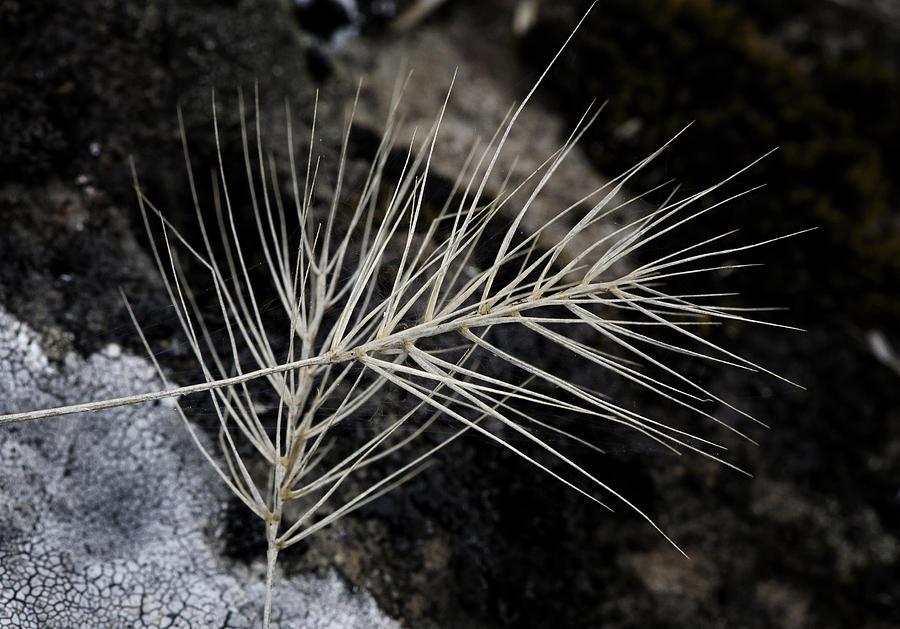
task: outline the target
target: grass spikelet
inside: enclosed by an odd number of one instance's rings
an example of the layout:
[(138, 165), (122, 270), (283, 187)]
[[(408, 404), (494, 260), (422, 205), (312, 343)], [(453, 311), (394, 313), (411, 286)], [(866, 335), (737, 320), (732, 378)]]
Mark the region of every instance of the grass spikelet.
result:
[[(724, 245), (731, 232), (666, 251), (647, 246), (715, 209), (697, 203), (727, 181), (682, 197), (676, 190), (657, 206), (638, 216), (619, 200), (639, 172), (658, 158), (666, 146), (566, 208), (532, 233), (522, 234), (523, 218), (601, 110), (593, 105), (561, 146), (530, 177), (487, 198), (488, 185), (509, 134), (540, 80), (487, 144), (474, 147), (443, 207), (427, 220), (424, 205), (434, 147), (439, 141), (444, 108), (424, 135), (408, 148), (401, 174), (392, 180), (385, 170), (398, 129), (399, 97), (393, 105), (369, 172), (351, 210), (341, 209), (350, 129), (348, 121), (328, 206), (316, 204), (321, 162), (314, 153), (315, 123), (304, 162), (297, 163), (289, 107), (286, 112), (289, 181), (282, 181), (260, 135), (259, 104), (248, 128), (244, 99), (240, 96), (244, 167), (250, 196), (238, 202), (226, 180), (214, 99), (212, 108), (220, 171), (213, 181), (213, 208), (201, 207), (183, 126), (182, 135), (200, 242), (190, 243), (143, 193), (135, 173), (138, 203), (166, 289), (204, 381), (176, 387), (150, 353), (165, 387), (156, 392), (0, 417), (2, 424), (208, 391), (218, 422), (218, 452), (211, 451), (179, 405), (176, 409), (201, 452), (233, 494), (261, 520), (268, 546), (263, 626), (269, 627), (278, 553), (409, 479), (429, 463), (431, 456), (469, 431), (496, 442), (589, 499), (621, 501), (666, 536), (644, 511), (567, 454), (567, 443), (598, 448), (552, 417), (577, 417), (583, 423), (610, 422), (634, 431), (674, 452), (691, 451), (735, 467), (722, 458), (723, 446), (631, 409), (630, 405), (554, 373), (537, 359), (503, 346), (492, 331), (509, 326), (538, 337), (587, 370), (606, 370), (684, 410), (744, 433), (710, 413), (708, 402), (742, 413), (729, 402), (684, 375), (666, 361), (666, 355), (685, 355), (720, 366), (772, 372), (709, 340), (697, 329), (726, 321), (765, 323), (750, 311), (715, 304), (721, 294), (666, 292), (666, 282), (739, 266), (728, 261), (733, 254), (765, 244)], [(410, 407), (352, 444), (338, 427), (356, 419), (389, 391), (406, 392)], [(202, 268), (212, 289), (215, 312), (204, 312), (184, 270), (187, 264)], [(572, 243), (598, 223), (615, 219), (623, 223), (582, 251), (572, 251)], [(420, 439), (442, 416), (455, 422), (456, 429), (440, 441)], [(571, 225), (562, 239), (548, 243), (543, 232), (552, 223)], [(367, 484), (358, 473), (365, 468), (384, 470), (399, 459), (404, 461)], [(251, 234), (239, 228), (238, 213), (247, 206), (252, 216)], [(215, 341), (212, 321), (228, 337), (226, 352)], [(585, 331), (604, 341), (603, 349), (584, 343)], [(486, 357), (507, 366), (505, 370), (488, 370)], [(259, 392), (278, 402), (265, 411)]]

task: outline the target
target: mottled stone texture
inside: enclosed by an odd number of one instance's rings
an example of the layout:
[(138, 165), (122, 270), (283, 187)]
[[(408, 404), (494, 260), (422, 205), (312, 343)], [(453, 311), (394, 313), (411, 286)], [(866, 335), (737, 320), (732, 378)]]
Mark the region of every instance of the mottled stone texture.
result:
[[(158, 403), (2, 427), (0, 431), (0, 627), (42, 629), (162, 627), (231, 628), (260, 626), (263, 591), (262, 565), (236, 566), (221, 557), (219, 536), (225, 497), (223, 486), (204, 461), (169, 403)], [(33, 332), (0, 310), (0, 412), (57, 405), (154, 389), (160, 386), (149, 363), (111, 346), (83, 361), (70, 353), (62, 365), (49, 364)], [(275, 626), (307, 629), (394, 628), (368, 595), (351, 591), (333, 571), (315, 575), (294, 577), (278, 583), (274, 614)]]

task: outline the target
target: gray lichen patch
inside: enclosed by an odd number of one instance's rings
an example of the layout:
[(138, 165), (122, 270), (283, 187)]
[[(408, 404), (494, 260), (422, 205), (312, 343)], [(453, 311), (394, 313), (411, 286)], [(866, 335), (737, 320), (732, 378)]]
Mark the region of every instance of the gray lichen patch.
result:
[[(220, 530), (225, 492), (168, 404), (160, 403), (0, 427), (0, 627), (30, 628), (253, 627), (260, 625), (264, 589), (260, 569), (230, 563), (217, 553), (221, 545), (209, 531)], [(159, 388), (150, 363), (112, 348), (83, 360), (70, 354), (60, 367), (50, 365), (36, 334), (0, 310), (0, 412), (59, 405)], [(351, 591), (334, 572), (282, 579), (276, 589), (273, 626), (309, 629), (395, 627), (366, 593)]]

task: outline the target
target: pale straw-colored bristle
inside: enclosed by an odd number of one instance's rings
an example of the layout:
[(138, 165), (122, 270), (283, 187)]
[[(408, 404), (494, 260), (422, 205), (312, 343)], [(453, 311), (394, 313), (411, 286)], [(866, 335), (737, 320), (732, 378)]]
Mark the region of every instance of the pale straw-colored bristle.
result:
[[(157, 267), (204, 381), (186, 386), (172, 386), (157, 359), (150, 356), (164, 384), (163, 390), (114, 399), (2, 416), (4, 424), (208, 391), (217, 418), (220, 455), (209, 450), (179, 405), (176, 409), (200, 451), (232, 493), (264, 522), (268, 547), (264, 627), (269, 627), (278, 553), (414, 476), (440, 450), (468, 432), (480, 433), (591, 500), (613, 497), (643, 517), (678, 549), (647, 513), (566, 453), (565, 443), (603, 452), (578, 431), (553, 419), (562, 414), (585, 424), (609, 422), (636, 432), (673, 452), (692, 451), (738, 469), (723, 457), (724, 446), (647, 415), (544, 366), (540, 356), (521, 354), (493, 337), (499, 327), (515, 326), (590, 370), (611, 374), (683, 411), (711, 420), (749, 441), (748, 435), (714, 414), (719, 407), (759, 421), (679, 371), (665, 356), (676, 354), (726, 368), (776, 374), (698, 333), (697, 328), (729, 321), (785, 326), (753, 318), (759, 310), (715, 304), (726, 293), (666, 292), (664, 281), (739, 267), (729, 256), (778, 240), (738, 246), (720, 245), (732, 232), (660, 251), (662, 238), (720, 206), (692, 208), (726, 181), (680, 199), (676, 188), (660, 205), (636, 217), (621, 196), (638, 173), (661, 154), (663, 147), (597, 190), (585, 191), (530, 235), (520, 232), (528, 210), (601, 111), (591, 106), (564, 142), (530, 177), (488, 199), (488, 184), (511, 129), (547, 72), (484, 146), (473, 146), (439, 212), (426, 221), (425, 193), (445, 109), (417, 141), (414, 135), (398, 177), (390, 179), (386, 165), (394, 147), (404, 81), (399, 82), (383, 135), (351, 210), (342, 210), (353, 110), (349, 114), (327, 207), (316, 207), (317, 187), (325, 165), (314, 152), (317, 103), (304, 164), (295, 159), (290, 107), (285, 105), (289, 182), (280, 181), (275, 158), (263, 145), (258, 100), (249, 127), (244, 96), (239, 94), (243, 166), (251, 196), (239, 204), (227, 180), (214, 94), (212, 111), (219, 172), (213, 176), (211, 212), (201, 207), (180, 110), (179, 117), (189, 184), (202, 242), (191, 244), (143, 194), (135, 172), (135, 189)], [(338, 427), (361, 417), (387, 389), (405, 392), (413, 400), (408, 409), (372, 424), (369, 434), (356, 444)], [(599, 222), (622, 214), (627, 205), (630, 219), (583, 250), (571, 251), (571, 244)], [(217, 312), (203, 312), (184, 270), (188, 264), (207, 273)], [(442, 417), (457, 427), (439, 443), (425, 437)], [(572, 224), (557, 242), (538, 241), (551, 223)], [(260, 387), (268, 387), (278, 406), (264, 416), (257, 399)], [(247, 202), (253, 229), (239, 229), (238, 208)], [(373, 482), (358, 472), (375, 464), (382, 476)], [(585, 331), (604, 341), (603, 350), (585, 342)], [(261, 479), (252, 456), (262, 460), (268, 473)], [(384, 472), (404, 452), (407, 462)], [(578, 209), (588, 208), (576, 222), (568, 220)], [(653, 256), (637, 260), (652, 242)], [(488, 229), (503, 223), (499, 236)], [(260, 285), (261, 268), (270, 286)], [(215, 335), (226, 337), (225, 352)], [(135, 319), (140, 339), (150, 346)]]

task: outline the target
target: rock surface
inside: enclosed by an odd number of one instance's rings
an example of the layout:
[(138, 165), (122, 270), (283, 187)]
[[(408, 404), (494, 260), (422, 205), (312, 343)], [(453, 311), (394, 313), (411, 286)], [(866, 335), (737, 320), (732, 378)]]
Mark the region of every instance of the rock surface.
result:
[[(106, 410), (58, 422), (38, 422), (6, 427), (0, 433), (0, 626), (12, 629), (137, 628), (245, 628), (261, 626), (264, 568), (259, 562), (248, 565), (223, 559), (221, 532), (226, 501), (224, 488), (197, 450), (169, 403)], [(111, 397), (160, 387), (150, 362), (124, 353), (114, 344), (84, 360), (70, 353), (62, 365), (50, 365), (33, 331), (0, 310), (0, 411), (65, 404), (99, 396)], [(332, 570), (279, 579), (273, 611), (273, 627), (297, 629), (391, 629), (399, 626), (381, 613), (372, 597), (351, 587)]]
[[(608, 514), (487, 443), (466, 439), (415, 481), (285, 553), (286, 589), (298, 592), (282, 613), (307, 613), (305, 592), (322, 589), (325, 607), (341, 598), (362, 614), (373, 613), (370, 599), (348, 593), (341, 579), (371, 592), (381, 609), (403, 626), (418, 629), (635, 627), (895, 627), (900, 625), (900, 387), (892, 365), (900, 347), (896, 315), (900, 290), (884, 261), (896, 242), (897, 202), (879, 168), (838, 169), (867, 194), (885, 193), (874, 206), (824, 206), (829, 242), (857, 248), (853, 257), (821, 253), (819, 236), (780, 243), (765, 269), (746, 271), (757, 301), (799, 308), (806, 334), (725, 325), (717, 339), (809, 388), (803, 392), (748, 372), (688, 371), (772, 426), (770, 430), (741, 424), (762, 447), (729, 441), (729, 459), (754, 474), (753, 480), (694, 457), (676, 457), (612, 431), (597, 430), (596, 439), (608, 452), (592, 468), (651, 513), (693, 558), (688, 562), (628, 512)], [(117, 294), (122, 285), (170, 371), (188, 382), (197, 370), (179, 347), (164, 293), (151, 265), (131, 186), (128, 159), (133, 154), (147, 195), (178, 220), (189, 221), (190, 201), (177, 132), (176, 104), (181, 102), (198, 178), (217, 166), (210, 124), (210, 88), (217, 88), (229, 179), (242, 177), (235, 89), (239, 84), (248, 98), (259, 81), (265, 137), (282, 139), (283, 95), (292, 101), (301, 146), (318, 87), (320, 147), (332, 168), (323, 170), (323, 191), (332, 179), (343, 116), (360, 77), (375, 72), (379, 87), (363, 87), (358, 138), (378, 138), (380, 114), (404, 50), (415, 72), (409, 107), (422, 120), (433, 114), (455, 66), (461, 66), (459, 126), (468, 122), (484, 138), (512, 98), (522, 98), (547, 55), (526, 65), (515, 59), (516, 39), (507, 32), (516, 3), (450, 3), (405, 35), (374, 28), (339, 48), (302, 30), (288, 1), (248, 1), (36, 3), (0, 1), (0, 305), (40, 333), (34, 338), (5, 318), (0, 333), (15, 349), (2, 376), (19, 410), (57, 401), (77, 389), (93, 400), (112, 390), (111, 365), (135, 367), (129, 387), (153, 386), (145, 363), (128, 355), (142, 352)], [(162, 588), (144, 610), (176, 614), (182, 626), (207, 627), (204, 605), (225, 601), (237, 611), (228, 621), (239, 627), (257, 612), (260, 557), (256, 520), (219, 490), (164, 406), (124, 411), (115, 438), (101, 415), (50, 420), (52, 424), (2, 428), (3, 460), (22, 462), (3, 474), (2, 563), (23, 586), (3, 590), (21, 624), (54, 613), (63, 626), (92, 625), (89, 609), (105, 609), (110, 628), (140, 612), (140, 594)], [(783, 3), (645, 0), (642, 6), (704, 10), (725, 5), (764, 24), (764, 39), (791, 52), (791, 76), (804, 76), (823, 47), (864, 54), (870, 46), (896, 71), (899, 29), (887, 2), (799, 2), (785, 21)], [(639, 113), (669, 103), (706, 102), (678, 73), (678, 59), (659, 40), (696, 48), (702, 37), (681, 25), (651, 41), (621, 28), (621, 16), (605, 14), (606, 35), (591, 44), (622, 60), (611, 69), (628, 73), (629, 61), (663, 59), (676, 67), (663, 77), (642, 66), (627, 97), (624, 84), (607, 84), (583, 98), (634, 99), (612, 134), (620, 145), (642, 153), (641, 138), (668, 137), (698, 113), (681, 111), (653, 130), (654, 116)], [(872, 137), (892, 147), (897, 116), (880, 118), (879, 107), (894, 102), (896, 78), (881, 65), (826, 63), (832, 78), (853, 75), (813, 101), (862, 154), (873, 155)], [(791, 156), (802, 168), (777, 174), (791, 203), (817, 205), (809, 190), (828, 191), (830, 183), (801, 165), (816, 157), (831, 165), (832, 126), (824, 124)], [(116, 461), (100, 456), (77, 465), (61, 438), (99, 456), (108, 442), (133, 457), (158, 457), (110, 482)], [(551, 94), (543, 93), (528, 130), (544, 131), (532, 160), (567, 126)], [(767, 207), (766, 196), (725, 213), (727, 228), (759, 229)], [(604, 382), (605, 392), (670, 422), (685, 420), (622, 385)], [(661, 162), (674, 170), (688, 162), (723, 164), (734, 154), (700, 149)], [(563, 375), (573, 367), (565, 358), (525, 339), (510, 339)], [(582, 154), (561, 193), (599, 175)], [(567, 93), (582, 94), (589, 67), (556, 77)], [(626, 168), (619, 153), (600, 140), (585, 148)], [(145, 443), (131, 430), (158, 415), (152, 426), (166, 429)], [(453, 177), (458, 160), (436, 163), (435, 182)], [(177, 592), (168, 588), (196, 568), (203, 579)], [(750, 118), (762, 128), (781, 129), (765, 109)], [(790, 225), (824, 225), (819, 218), (789, 214)], [(97, 478), (120, 490), (112, 497), (93, 492)], [(754, 85), (761, 72), (726, 64)], [(709, 127), (713, 140), (741, 134), (725, 120), (726, 134)], [(84, 549), (84, 529), (108, 544)], [(364, 167), (366, 148), (357, 147), (351, 170)], [(109, 594), (122, 585), (126, 606), (116, 607)], [(578, 11), (560, 3), (563, 26)], [(135, 522), (135, 502), (154, 516)], [(158, 573), (137, 570), (138, 558), (157, 567)], [(752, 94), (728, 93), (736, 108)], [(792, 313), (773, 313), (778, 322), (796, 323)], [(164, 492), (144, 506), (142, 498), (161, 486)], [(118, 358), (105, 353), (112, 343), (125, 348)], [(787, 98), (787, 115), (805, 102)], [(429, 51), (424, 70), (416, 62)]]

